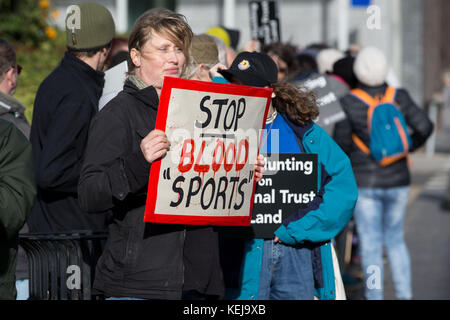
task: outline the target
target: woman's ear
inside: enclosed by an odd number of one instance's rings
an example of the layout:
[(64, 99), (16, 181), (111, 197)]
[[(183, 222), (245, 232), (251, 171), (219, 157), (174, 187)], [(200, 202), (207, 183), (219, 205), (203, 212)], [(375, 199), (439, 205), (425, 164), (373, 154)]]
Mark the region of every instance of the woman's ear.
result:
[(16, 70), (14, 67), (10, 67), (10, 69), (6, 72), (2, 81), (0, 81), (2, 85), (5, 85), (6, 83), (6, 93), (10, 95), (13, 95), (17, 86), (18, 74), (17, 76)]
[(132, 48), (130, 51), (130, 56), (131, 60), (136, 67), (140, 67), (141, 63), (141, 57), (140, 53), (136, 48)]
[(274, 91), (273, 90), (271, 97), (272, 99), (276, 97), (276, 95)]

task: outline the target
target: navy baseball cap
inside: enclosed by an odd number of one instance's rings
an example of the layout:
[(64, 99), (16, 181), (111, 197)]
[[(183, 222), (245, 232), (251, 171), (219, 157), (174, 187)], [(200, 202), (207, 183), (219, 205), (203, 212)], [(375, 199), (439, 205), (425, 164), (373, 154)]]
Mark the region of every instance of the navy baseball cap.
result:
[(233, 76), (240, 80), (245, 85), (259, 87), (263, 87), (271, 84), (277, 82), (278, 69), (274, 61), (267, 54), (256, 52), (241, 52), (236, 56), (229, 69), (217, 71), (224, 76), (228, 81), (232, 82)]

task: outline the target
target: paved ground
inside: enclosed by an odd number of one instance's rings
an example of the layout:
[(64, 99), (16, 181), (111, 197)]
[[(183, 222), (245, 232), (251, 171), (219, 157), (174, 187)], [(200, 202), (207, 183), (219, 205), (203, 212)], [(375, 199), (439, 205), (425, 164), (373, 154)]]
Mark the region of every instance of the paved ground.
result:
[[(450, 211), (441, 210), (442, 198), (450, 192), (447, 187), (450, 175), (450, 130), (443, 130), (437, 134), (436, 140), (435, 153), (427, 153), (425, 148), (412, 155), (413, 166), (411, 170), (412, 174), (411, 192), (407, 215), (405, 221), (405, 237), (410, 252), (412, 267), (412, 282), (414, 299), (435, 300), (450, 299)], [(354, 284), (346, 284), (347, 299), (363, 299), (363, 284), (361, 280)], [(385, 299), (395, 299), (395, 292), (387, 260), (385, 258)], [(356, 277), (361, 276), (361, 270), (356, 263), (350, 269), (349, 273)]]

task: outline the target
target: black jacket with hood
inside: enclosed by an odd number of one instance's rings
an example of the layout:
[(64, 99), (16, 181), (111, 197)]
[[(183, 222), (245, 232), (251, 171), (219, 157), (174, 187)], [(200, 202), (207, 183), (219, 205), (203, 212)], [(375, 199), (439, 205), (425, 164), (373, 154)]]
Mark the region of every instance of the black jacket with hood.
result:
[[(406, 186), (410, 184), (410, 175), (407, 158), (404, 158), (390, 165), (384, 167), (380, 165), (372, 158), (359, 149), (353, 141), (351, 136), (354, 132), (368, 147), (370, 142), (367, 124), (367, 114), (368, 106), (359, 99), (349, 94), (340, 99), (341, 104), (347, 116), (346, 119), (336, 124), (333, 138), (347, 154), (351, 161), (358, 187), (381, 188), (386, 188), (402, 186)], [(412, 142), (411, 152), (422, 146), (431, 134), (433, 129), (433, 125), (424, 111), (417, 106), (412, 99), (407, 91), (403, 89), (397, 89), (394, 99), (402, 112), (409, 129)], [(357, 87), (363, 90), (373, 97), (384, 94), (388, 85), (384, 84), (376, 87), (370, 87), (363, 84), (359, 83)]]
[(201, 293), (222, 296), (224, 291), (221, 268), (219, 264), (217, 235), (211, 227), (200, 227), (171, 224), (143, 223), (150, 165), (145, 159), (140, 148), (141, 141), (155, 126), (157, 111), (159, 100), (154, 86), (139, 90), (131, 81), (126, 81), (123, 90), (100, 111), (92, 121), (78, 190), (81, 207), (88, 212), (110, 212), (114, 215), (109, 228), (109, 237), (104, 251), (97, 264), (94, 288), (106, 296), (119, 297), (134, 297), (148, 299), (180, 299), (183, 290), (196, 290)]

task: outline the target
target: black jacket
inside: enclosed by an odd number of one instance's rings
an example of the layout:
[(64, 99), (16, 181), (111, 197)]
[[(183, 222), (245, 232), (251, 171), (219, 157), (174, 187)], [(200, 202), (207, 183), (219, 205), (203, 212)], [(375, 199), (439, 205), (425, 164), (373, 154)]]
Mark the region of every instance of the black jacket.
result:
[(133, 84), (127, 80), (123, 90), (98, 113), (92, 123), (79, 185), (79, 200), (82, 208), (90, 212), (112, 212), (113, 220), (109, 227), (109, 237), (104, 251), (97, 264), (94, 288), (107, 296), (127, 296), (152, 299), (181, 299), (182, 290), (194, 289), (202, 293), (218, 295), (223, 295), (222, 275), (219, 264), (217, 236), (210, 227), (187, 227), (183, 225), (147, 223), (143, 222), (150, 165), (145, 159), (140, 149), (140, 142), (155, 126), (158, 102), (158, 97), (154, 88), (150, 87), (140, 90)]
[(37, 199), (28, 222), (32, 232), (50, 232), (85, 229), (99, 231), (106, 230), (107, 215), (90, 215), (81, 209), (78, 203), (77, 189), (83, 155), (85, 148), (90, 121), (98, 109), (98, 102), (102, 92), (104, 81), (104, 73), (96, 71), (79, 59), (66, 52), (60, 64), (43, 82), (40, 86), (35, 99), (33, 117), (30, 140), (32, 144), (38, 192)]
[[(408, 165), (408, 160), (404, 158), (390, 165), (384, 167), (380, 166), (377, 162), (358, 148), (353, 141), (351, 135), (353, 132), (369, 147), (369, 135), (367, 127), (367, 105), (352, 95), (348, 94), (341, 99), (341, 104), (348, 118), (336, 124), (333, 138), (348, 155), (351, 161), (356, 180), (359, 187), (384, 188), (410, 185), (410, 175)], [(406, 90), (398, 88), (394, 99), (400, 107), (410, 131), (410, 135), (412, 140), (412, 145), (410, 152), (414, 151), (425, 143), (426, 139), (431, 135), (433, 129), (433, 125), (424, 111), (416, 105)], [(358, 87), (362, 89), (374, 97), (379, 94), (384, 95), (387, 85), (375, 87), (369, 87), (359, 83)]]
[(5, 299), (15, 299), (15, 278), (18, 243), (18, 234), (24, 223), (34, 201), (36, 194), (34, 176), (33, 171), (31, 145), (23, 134), (13, 124), (0, 118), (0, 300)]
[[(3, 119), (12, 123), (24, 134), (27, 139), (29, 139), (30, 133), (30, 126), (25, 115), (25, 106), (12, 96), (11, 96), (0, 91), (0, 119)], [(23, 248), (19, 245), (17, 255), (16, 278), (19, 279), (28, 278), (28, 260), (25, 252)], [(25, 223), (19, 233), (29, 233), (29, 228), (27, 223)], [(34, 182), (34, 172), (33, 168), (29, 168), (33, 171), (33, 184)], [(27, 217), (29, 216), (30, 212), (27, 212)], [(30, 146), (30, 154), (31, 152), (31, 144)]]

